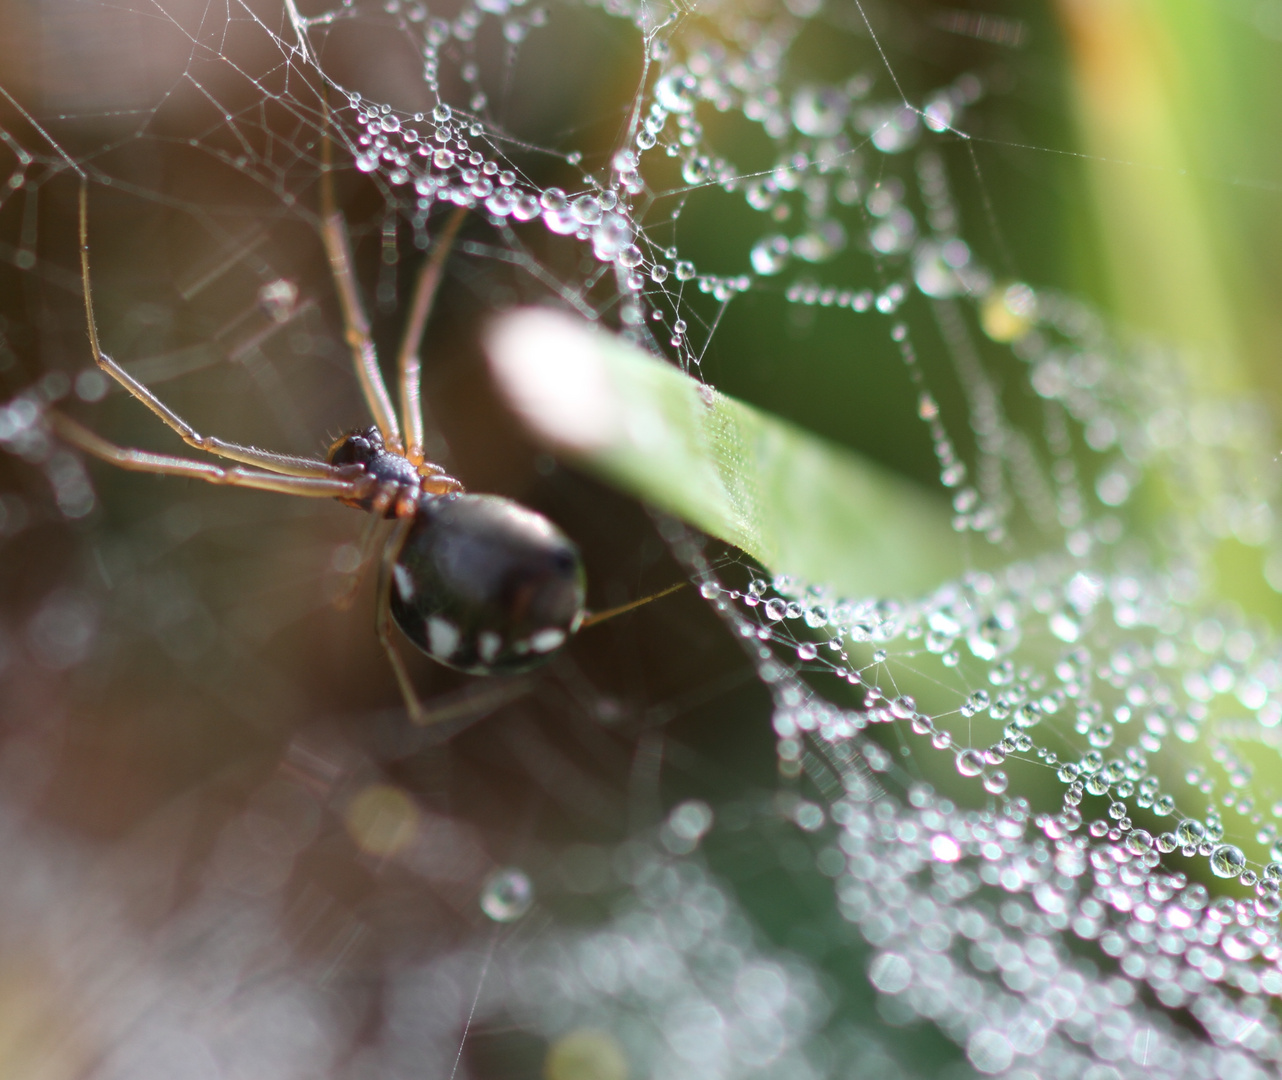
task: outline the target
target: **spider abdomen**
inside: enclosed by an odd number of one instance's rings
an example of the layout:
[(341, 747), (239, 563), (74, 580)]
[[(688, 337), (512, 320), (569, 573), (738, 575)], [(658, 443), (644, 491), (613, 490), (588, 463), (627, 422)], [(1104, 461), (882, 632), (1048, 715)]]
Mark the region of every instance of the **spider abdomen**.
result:
[(409, 639), (440, 663), (474, 674), (511, 673), (534, 667), (548, 660), (578, 627), (584, 616), (585, 574), (578, 549), (550, 520), (506, 498), (484, 495), (449, 495), (424, 497), (395, 562), (390, 593), (391, 615)]

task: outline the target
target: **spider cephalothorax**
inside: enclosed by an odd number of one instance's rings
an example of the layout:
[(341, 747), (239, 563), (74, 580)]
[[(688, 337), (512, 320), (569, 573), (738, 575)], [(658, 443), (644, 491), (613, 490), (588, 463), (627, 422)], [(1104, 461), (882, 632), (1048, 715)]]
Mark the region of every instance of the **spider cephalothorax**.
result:
[(405, 455), (387, 447), (381, 431), (376, 425), (348, 433), (330, 446), (326, 458), (328, 464), (337, 467), (360, 467), (362, 476), (371, 481), (361, 493), (352, 498), (340, 497), (339, 501), (358, 509), (379, 513), (387, 517), (407, 518), (414, 514), (420, 495), (438, 495), (463, 492), (463, 485), (444, 471), (440, 466), (427, 462), (416, 465)]

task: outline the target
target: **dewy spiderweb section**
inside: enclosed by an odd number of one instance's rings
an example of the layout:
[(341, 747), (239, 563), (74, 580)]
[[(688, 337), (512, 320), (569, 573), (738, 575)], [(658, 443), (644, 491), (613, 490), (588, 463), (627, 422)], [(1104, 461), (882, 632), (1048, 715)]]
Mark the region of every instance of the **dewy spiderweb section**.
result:
[[(152, 98), (111, 110), (101, 146), (79, 150), (89, 110), (37, 116), (21, 102), (1, 140), (8, 183), (0, 210), (30, 221), (0, 255), (24, 273), (38, 265), (34, 207), (47, 184), (73, 172), (163, 206), (179, 199), (121, 163), (131, 150), (181, 142), (231, 168), (278, 216), (307, 218), (327, 149), (371, 178), (383, 196), (384, 266), (394, 266), (402, 226), (425, 248), (447, 203), (488, 219), (491, 239), (467, 243), (465, 255), (509, 268), (563, 305), (609, 325), (697, 374), (721, 323), (752, 296), (772, 296), (803, 324), (811, 308), (876, 328), (895, 350), (938, 468), (959, 537), (971, 537), (974, 570), (925, 597), (837, 597), (820, 581), (766, 580), (736, 562), (713, 564), (693, 538), (674, 543), (772, 691), (782, 789), (774, 804), (799, 831), (824, 839), (814, 869), (832, 881), (832, 905), (872, 949), (868, 972), (882, 1018), (895, 1025), (928, 1019), (980, 1073), (1051, 1077), (1270, 1075), (1282, 1057), (1277, 1020), (1282, 794), (1255, 777), (1256, 762), (1277, 753), (1282, 687), (1276, 636), (1208, 604), (1211, 552), (1225, 537), (1274, 553), (1270, 426), (1248, 402), (1190, 401), (1162, 350), (1125, 345), (1084, 303), (991, 269), (977, 252), (999, 247), (1000, 207), (962, 204), (955, 190), (985, 180), (966, 147), (969, 114), (985, 105), (986, 78), (967, 71), (941, 85), (915, 86), (854, 3), (533, 5), (490, 0), (450, 7), (389, 0), (385, 5), (235, 5), (223, 12), (147, 6), (190, 50), (177, 78)], [(730, 895), (690, 856), (711, 824), (687, 804), (670, 818), (658, 843), (640, 837), (618, 856), (629, 895), (607, 928), (551, 933), (491, 965), (473, 1002), (451, 956), (410, 970), (392, 991), (387, 1034), (368, 1059), (387, 1074), (457, 1057), (459, 1011), (504, 1018), (553, 1040), (588, 1010), (642, 1076), (839, 1076), (883, 1067), (894, 1038), (855, 1017), (832, 1017), (816, 972), (761, 950)], [(521, 59), (577, 20), (607, 21), (627, 37), (641, 88), (609, 117), (607, 138), (560, 130), (534, 141), (508, 121)], [(93, 500), (76, 462), (41, 439), (39, 407), (68, 389), (51, 377), (0, 412), (3, 445), (44, 467), (67, 517), (86, 515)], [(416, 110), (377, 92), (349, 35), (370, 31), (414, 57)], [(699, 218), (733, 204), (744, 243), (705, 261), (686, 246)], [(809, 35), (829, 31), (854, 41), (838, 74), (815, 78), (803, 61)], [(1171, 501), (1171, 529), (1139, 531), (1130, 516), (1137, 493), (1155, 489)], [(207, 103), (207, 125), (179, 136), (167, 108), (179, 96)], [(183, 203), (234, 245), (225, 214)], [(439, 1029), (416, 1022), (453, 994)], [(379, 301), (395, 305), (395, 275), (383, 275)], [(1277, 554), (1261, 560), (1280, 583)]]

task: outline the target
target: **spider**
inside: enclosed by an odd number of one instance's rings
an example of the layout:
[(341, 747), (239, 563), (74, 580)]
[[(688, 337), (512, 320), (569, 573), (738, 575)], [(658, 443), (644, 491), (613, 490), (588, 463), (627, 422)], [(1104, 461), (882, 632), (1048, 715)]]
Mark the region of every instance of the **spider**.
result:
[(374, 422), (333, 442), (324, 461), (284, 455), (200, 434), (101, 349), (93, 305), (89, 269), (87, 185), (81, 184), (79, 200), (80, 263), (89, 341), (96, 364), (190, 446), (235, 464), (227, 465), (115, 446), (60, 412), (47, 413), (49, 424), (62, 439), (91, 455), (128, 470), (186, 477), (313, 498), (330, 498), (395, 523), (381, 551), (375, 626), (412, 720), (422, 725), (434, 720), (420, 701), (392, 635), (393, 622), (414, 645), (441, 664), (472, 674), (512, 674), (547, 663), (579, 629), (640, 605), (653, 596), (596, 614), (587, 612), (585, 570), (578, 547), (546, 517), (511, 500), (493, 495), (465, 493), (461, 483), (425, 458), (419, 351), (447, 255), (467, 211), (460, 207), (447, 222), (434, 251), (419, 272), (397, 363), (400, 409), (399, 421), (385, 385), (353, 272), (351, 241), (328, 184), (322, 186), (322, 237), (337, 290), (344, 328), (362, 393)]

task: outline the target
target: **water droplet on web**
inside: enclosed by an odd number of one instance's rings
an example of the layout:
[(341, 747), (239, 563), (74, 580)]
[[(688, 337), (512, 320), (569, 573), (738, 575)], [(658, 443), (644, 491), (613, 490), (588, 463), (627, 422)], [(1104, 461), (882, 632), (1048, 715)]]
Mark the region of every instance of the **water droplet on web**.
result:
[(1153, 838), (1146, 830), (1136, 829), (1127, 833), (1125, 843), (1127, 850), (1136, 855), (1143, 855), (1153, 847)]
[(518, 221), (529, 221), (539, 216), (541, 208), (538, 199), (530, 193), (522, 193), (515, 198), (511, 205), (511, 216)]
[(1216, 847), (1211, 855), (1210, 861), (1212, 870), (1217, 876), (1227, 878), (1238, 877), (1245, 867), (1245, 858), (1243, 852), (1234, 845), (1223, 844)]
[(869, 106), (860, 110), (856, 119), (856, 126), (862, 131), (869, 134), (873, 145), (883, 153), (894, 154), (902, 152), (915, 145), (920, 135), (920, 124), (917, 112), (906, 105), (894, 104), (885, 106)]
[(504, 923), (516, 921), (526, 914), (532, 905), (534, 897), (532, 885), (527, 875), (519, 869), (507, 868), (495, 872), (487, 880), (482, 889), (479, 900), (482, 911), (494, 921)]
[(604, 214), (600, 221), (593, 230), (592, 237), (594, 252), (597, 259), (603, 262), (613, 262), (623, 249), (632, 243), (633, 231), (631, 223), (619, 213), (609, 212)]
[(678, 66), (657, 80), (654, 87), (655, 101), (664, 110), (671, 113), (688, 113), (694, 108), (693, 92), (697, 85), (696, 80)]
[(847, 94), (836, 88), (811, 86), (802, 88), (794, 94), (791, 111), (793, 124), (802, 135), (822, 137), (835, 135), (843, 129), (850, 104)]
[(1002, 770), (997, 769), (985, 772), (982, 783), (984, 788), (992, 794), (1001, 794), (1007, 790), (1009, 783), (1008, 775)]
[(576, 220), (585, 225), (593, 225), (599, 222), (602, 216), (602, 209), (600, 201), (592, 195), (585, 195), (575, 200), (572, 204), (571, 208)]
[(750, 253), (750, 261), (755, 272), (762, 275), (773, 275), (779, 273), (786, 264), (792, 247), (786, 237), (779, 235), (773, 235), (762, 238), (754, 245)]
[(1174, 831), (1179, 844), (1183, 847), (1195, 847), (1200, 844), (1206, 835), (1206, 831), (1202, 823), (1195, 819), (1189, 818), (1178, 823)]

